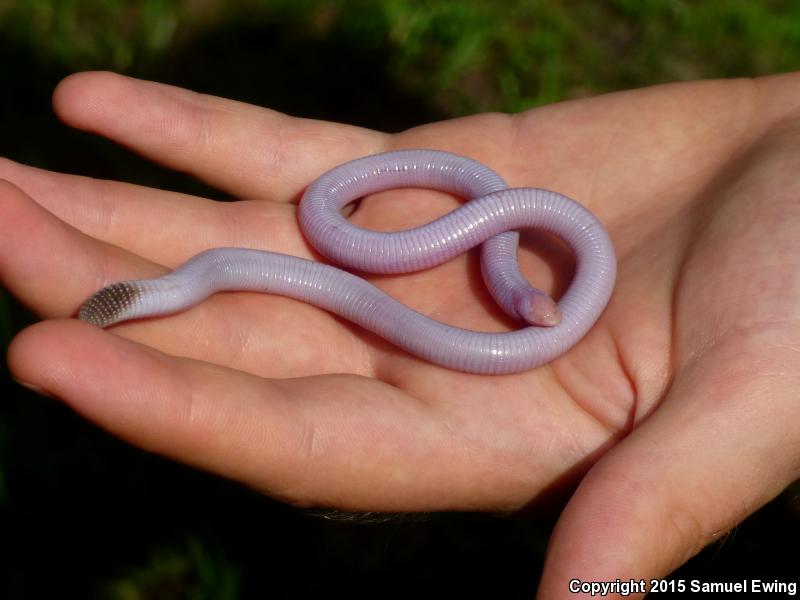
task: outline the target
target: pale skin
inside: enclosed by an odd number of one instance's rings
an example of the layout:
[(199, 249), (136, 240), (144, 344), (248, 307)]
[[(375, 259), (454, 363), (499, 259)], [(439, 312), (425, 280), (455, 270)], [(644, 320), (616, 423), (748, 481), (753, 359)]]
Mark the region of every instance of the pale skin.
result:
[[(136, 446), (218, 473), (294, 504), (362, 511), (517, 510), (575, 486), (553, 534), (539, 591), (541, 599), (568, 598), (568, 579), (603, 580), (665, 576), (800, 477), (800, 151), (800, 75), (669, 85), (559, 104), (515, 115), (487, 114), (427, 125), (394, 135), (338, 124), (292, 118), (266, 109), (106, 73), (82, 73), (64, 80), (54, 94), (55, 111), (67, 124), (108, 137), (169, 168), (185, 171), (244, 201), (225, 204), (164, 191), (43, 171), (0, 159), (0, 273), (2, 285), (45, 320), (18, 334), (7, 354), (13, 375)], [(316, 176), (348, 159), (385, 150), (424, 146), (476, 157), (515, 185), (551, 188), (583, 202), (608, 227), (619, 257), (619, 277), (612, 300), (598, 324), (576, 348), (546, 367), (512, 376), (476, 376), (434, 367), (321, 310), (288, 299), (256, 294), (219, 294), (186, 313), (100, 330), (71, 318), (84, 298), (110, 281), (156, 276), (207, 247), (240, 245), (319, 259), (302, 239), (294, 217), (297, 198)], [(372, 278), (398, 299), (447, 323), (484, 330), (514, 327), (492, 304), (480, 281), (476, 256), (469, 255), (423, 273)], [(403, 190), (381, 193), (362, 202), (351, 220), (371, 229), (399, 229), (423, 222), (454, 207), (458, 200), (439, 193)], [(521, 252), (522, 269), (536, 286), (559, 294), (569, 277), (569, 258), (559, 246), (531, 236)]]

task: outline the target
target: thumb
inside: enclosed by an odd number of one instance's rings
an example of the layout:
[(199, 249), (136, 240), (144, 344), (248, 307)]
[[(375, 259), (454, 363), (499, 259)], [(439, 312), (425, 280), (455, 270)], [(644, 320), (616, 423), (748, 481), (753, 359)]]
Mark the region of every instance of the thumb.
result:
[(800, 416), (800, 406), (797, 402), (799, 363), (792, 346), (774, 347), (756, 360), (734, 344), (716, 348), (677, 375), (671, 390), (657, 411), (620, 445), (602, 458), (587, 474), (561, 516), (551, 539), (538, 596), (543, 599), (576, 598), (576, 591), (587, 591), (575, 582), (640, 581), (667, 575), (758, 508), (776, 496), (797, 477), (800, 470), (800, 437), (796, 425)]

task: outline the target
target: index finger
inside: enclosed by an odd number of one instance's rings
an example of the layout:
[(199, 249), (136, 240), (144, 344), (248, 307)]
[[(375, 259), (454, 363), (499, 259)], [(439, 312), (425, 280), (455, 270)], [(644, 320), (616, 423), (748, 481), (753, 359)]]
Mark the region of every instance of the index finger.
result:
[(54, 107), (60, 118), (70, 126), (100, 134), (168, 167), (186, 172), (215, 187), (241, 198), (286, 201), (297, 200), (306, 185), (327, 169), (347, 160), (386, 149), (389, 135), (379, 132), (354, 126), (294, 117), (275, 111), (240, 102), (203, 94), (164, 84), (135, 79), (108, 72), (86, 72), (69, 76), (58, 85), (53, 96)]

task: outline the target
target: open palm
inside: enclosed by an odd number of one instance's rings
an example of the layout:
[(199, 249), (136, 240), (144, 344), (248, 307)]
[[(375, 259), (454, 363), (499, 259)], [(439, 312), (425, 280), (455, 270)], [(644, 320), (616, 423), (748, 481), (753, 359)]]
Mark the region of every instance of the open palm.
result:
[[(189, 173), (243, 200), (225, 204), (132, 185), (51, 173), (0, 161), (2, 211), (0, 274), (5, 287), (48, 320), (19, 334), (8, 354), (15, 376), (68, 403), (81, 414), (137, 445), (233, 478), (289, 502), (359, 510), (518, 509), (561, 487), (580, 483), (559, 523), (551, 545), (541, 591), (550, 598), (567, 594), (565, 579), (663, 576), (776, 494), (800, 472), (800, 403), (800, 277), (797, 266), (800, 211), (798, 77), (673, 85), (560, 104), (515, 115), (486, 114), (429, 125), (392, 135), (332, 123), (295, 119), (268, 110), (111, 74), (89, 73), (70, 77), (56, 90), (55, 107), (65, 122), (115, 139), (160, 163)], [(386, 150), (421, 147), (448, 150), (478, 159), (504, 176), (510, 185), (550, 188), (582, 201), (608, 227), (619, 257), (618, 286), (604, 317), (578, 346), (546, 367), (510, 376), (477, 376), (429, 365), (339, 318), (287, 298), (247, 293), (218, 294), (186, 313), (116, 326), (112, 334), (69, 319), (86, 296), (109, 282), (158, 275), (207, 247), (226, 246), (258, 248), (318, 259), (297, 228), (295, 204), (306, 185), (325, 171), (349, 159)], [(514, 328), (483, 289), (476, 256), (468, 255), (424, 272), (370, 279), (400, 301), (449, 324), (486, 331)], [(395, 230), (417, 225), (453, 209), (460, 200), (438, 192), (396, 189), (362, 199), (350, 220), (370, 229)], [(559, 242), (531, 232), (523, 239), (522, 269), (535, 285), (558, 294), (568, 285), (572, 258)]]

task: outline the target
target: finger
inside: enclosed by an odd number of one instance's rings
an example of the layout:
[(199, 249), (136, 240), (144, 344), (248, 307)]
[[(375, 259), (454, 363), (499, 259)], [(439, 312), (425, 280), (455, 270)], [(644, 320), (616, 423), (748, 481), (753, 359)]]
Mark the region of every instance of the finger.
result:
[(0, 177), (12, 182), (48, 211), (87, 235), (125, 249), (148, 260), (173, 267), (208, 247), (237, 246), (269, 250), (305, 257), (311, 257), (310, 249), (300, 235), (293, 206), (270, 202), (217, 202), (177, 193), (124, 183), (51, 172), (0, 158)]
[(796, 478), (800, 469), (800, 443), (796, 427), (800, 412), (796, 399), (800, 362), (790, 341), (793, 335), (784, 332), (785, 346), (772, 349), (755, 362), (742, 351), (741, 339), (721, 344), (676, 379), (665, 405), (611, 453), (607, 454), (587, 475), (563, 513), (552, 538), (539, 591), (540, 598), (573, 598), (568, 586), (569, 580), (608, 581), (664, 577), (773, 497)]
[(298, 198), (305, 186), (327, 169), (355, 157), (377, 152), (385, 148), (387, 135), (358, 127), (293, 117), (274, 111), (234, 101), (197, 93), (168, 85), (138, 80), (111, 73), (89, 72), (69, 76), (54, 91), (54, 107), (59, 116), (69, 125), (108, 137), (161, 164), (189, 173), (210, 184), (241, 198), (289, 201)]
[[(25, 330), (13, 342), (7, 354), (14, 376), (50, 395), (61, 399), (82, 415), (137, 446), (233, 478), (275, 496), (305, 505), (325, 505), (358, 510), (419, 510), (480, 502), (491, 489), (492, 474), (497, 467), (450, 442), (450, 428), (432, 414), (426, 405), (387, 385), (370, 379), (342, 375), (280, 381), (266, 380), (206, 363), (171, 357), (76, 321), (48, 321)], [(467, 466), (477, 472), (484, 470), (488, 480), (442, 476)]]
[[(131, 256), (121, 249), (101, 244), (60, 220), (33, 201), (14, 185), (0, 180), (0, 201), (3, 217), (0, 221), (0, 283), (41, 317), (69, 317), (77, 307), (76, 303), (87, 296), (88, 292), (105, 283), (111, 274), (111, 265), (130, 264)], [(114, 266), (113, 273), (118, 276), (125, 272), (125, 267)]]

